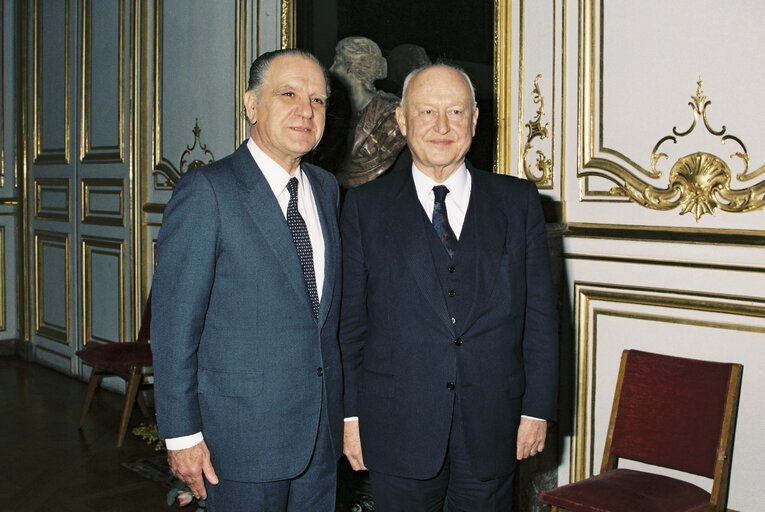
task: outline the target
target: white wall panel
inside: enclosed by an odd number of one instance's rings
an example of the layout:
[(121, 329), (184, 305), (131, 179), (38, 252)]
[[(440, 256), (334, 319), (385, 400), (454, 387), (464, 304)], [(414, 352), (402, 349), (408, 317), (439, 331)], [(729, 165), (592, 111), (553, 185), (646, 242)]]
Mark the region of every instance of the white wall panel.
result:
[(71, 22), (72, 10), (71, 0), (56, 2), (35, 0), (33, 13), (36, 38), (34, 46), (34, 85), (35, 89), (33, 110), (35, 127), (34, 154), (35, 163), (41, 164), (50, 163), (68, 164), (70, 157), (70, 114), (72, 110), (70, 61), (72, 54)]
[(83, 344), (86, 345), (92, 341), (109, 342), (126, 342), (125, 306), (124, 293), (125, 288), (123, 263), (124, 257), (124, 241), (83, 237), (82, 242), (82, 258), (84, 267), (83, 284)]
[[(761, 78), (759, 69), (748, 64), (757, 61), (765, 36), (752, 25), (765, 14), (765, 3), (740, 1), (735, 5), (705, 0), (689, 5), (685, 2), (644, 2), (583, 0), (580, 4), (577, 39), (569, 35), (570, 44), (577, 44), (579, 60), (577, 79), (579, 99), (576, 105), (569, 104), (568, 119), (578, 122), (578, 151), (567, 153), (567, 162), (578, 169), (578, 173), (568, 173), (566, 191), (567, 221), (581, 223), (605, 223), (723, 229), (760, 229), (765, 217), (760, 208), (765, 205), (765, 183), (758, 170), (765, 170), (765, 152), (757, 146), (765, 135), (760, 119), (765, 108), (754, 89)], [(673, 166), (684, 157), (697, 152), (708, 153), (721, 168), (682, 171), (678, 181), (672, 180)], [(752, 190), (752, 198), (736, 192)]]

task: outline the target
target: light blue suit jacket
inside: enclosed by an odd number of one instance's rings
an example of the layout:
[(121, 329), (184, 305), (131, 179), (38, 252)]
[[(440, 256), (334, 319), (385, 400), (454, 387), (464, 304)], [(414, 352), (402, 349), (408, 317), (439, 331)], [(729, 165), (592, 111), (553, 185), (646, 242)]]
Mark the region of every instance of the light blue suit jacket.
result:
[(315, 198), (325, 243), (325, 277), (318, 319), (313, 316), (298, 257), (287, 223), (272, 191), (244, 143), (236, 152), (210, 165), (190, 171), (180, 181), (166, 207), (157, 245), (157, 265), (152, 284), (152, 349), (154, 357), (156, 411), (161, 437), (177, 437), (203, 431), (218, 477), (239, 481), (262, 482), (295, 477), (307, 467), (316, 440), (322, 400), (327, 406), (335, 452), (339, 458), (342, 442), (342, 375), (337, 339), (340, 286), (340, 243), (338, 231), (338, 186), (333, 176), (320, 168), (303, 164)]

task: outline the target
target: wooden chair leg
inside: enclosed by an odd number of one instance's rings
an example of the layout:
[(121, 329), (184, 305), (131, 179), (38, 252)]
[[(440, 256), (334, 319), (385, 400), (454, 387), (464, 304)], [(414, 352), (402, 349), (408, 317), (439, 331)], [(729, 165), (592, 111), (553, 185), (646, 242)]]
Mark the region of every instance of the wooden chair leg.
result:
[(140, 372), (131, 375), (127, 383), (125, 401), (116, 446), (121, 447), (123, 443), (132, 410), (135, 403), (142, 375)]
[(81, 429), (83, 426), (85, 418), (89, 410), (92, 400), (101, 378), (101, 374), (95, 366), (92, 369), (88, 389), (82, 409), (78, 428)]
[(137, 393), (136, 399), (144, 418), (149, 418), (150, 414), (145, 401), (143, 394), (143, 392), (139, 389)]

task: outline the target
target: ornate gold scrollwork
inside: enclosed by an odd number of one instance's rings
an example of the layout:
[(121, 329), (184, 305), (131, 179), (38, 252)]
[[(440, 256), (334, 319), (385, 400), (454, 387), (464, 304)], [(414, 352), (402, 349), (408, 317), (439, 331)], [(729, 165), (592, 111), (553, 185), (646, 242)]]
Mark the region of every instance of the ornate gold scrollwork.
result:
[(534, 87), (532, 91), (534, 103), (539, 104), (539, 107), (534, 118), (525, 124), (528, 129), (528, 133), (524, 147), (523, 155), (522, 159), (525, 176), (531, 181), (535, 183), (541, 188), (548, 188), (552, 186), (553, 168), (553, 164), (551, 159), (547, 159), (543, 152), (539, 150), (536, 151), (537, 157), (534, 167), (542, 174), (535, 175), (527, 160), (528, 153), (533, 148), (532, 141), (534, 138), (544, 139), (548, 138), (549, 134), (547, 127), (549, 123), (542, 124), (542, 118), (544, 115), (544, 100), (539, 86), (540, 74), (534, 79)]
[[(745, 188), (731, 188), (732, 176), (730, 167), (724, 160), (710, 153), (697, 152), (680, 158), (673, 164), (669, 176), (669, 185), (665, 188), (658, 188), (627, 172), (614, 176), (594, 171), (587, 171), (580, 174), (603, 177), (618, 184), (609, 192), (613, 195), (625, 196), (644, 207), (657, 210), (670, 210), (680, 206), (680, 215), (692, 212), (697, 222), (703, 214), (714, 214), (715, 207), (723, 211), (737, 213), (757, 210), (765, 207), (765, 180)], [(727, 128), (723, 125), (718, 131), (711, 127), (707, 117), (707, 107), (712, 104), (703, 93), (703, 81), (699, 77), (696, 94), (689, 103), (693, 113), (693, 121), (687, 130), (680, 131), (674, 126), (671, 134), (661, 138), (654, 147), (650, 156), (651, 170), (648, 177), (659, 179), (663, 174), (658, 168), (659, 160), (669, 156), (660, 150), (663, 144), (670, 141), (675, 144), (694, 130), (700, 117), (708, 133), (719, 138), (722, 145), (730, 140), (741, 148), (730, 155), (730, 159), (741, 159), (744, 169), (734, 177), (739, 182), (749, 181), (765, 173), (765, 165), (749, 173), (750, 156), (743, 142), (737, 136), (726, 134)]]
[[(188, 146), (181, 156), (178, 168), (166, 159), (162, 159), (153, 172), (155, 180), (155, 188), (174, 188), (182, 176), (188, 171), (193, 169), (213, 162), (214, 158), (213, 154), (205, 145), (200, 142), (201, 129), (198, 124), (198, 117), (192, 131), (194, 135), (194, 141), (192, 145)], [(189, 161), (194, 153), (200, 156)]]

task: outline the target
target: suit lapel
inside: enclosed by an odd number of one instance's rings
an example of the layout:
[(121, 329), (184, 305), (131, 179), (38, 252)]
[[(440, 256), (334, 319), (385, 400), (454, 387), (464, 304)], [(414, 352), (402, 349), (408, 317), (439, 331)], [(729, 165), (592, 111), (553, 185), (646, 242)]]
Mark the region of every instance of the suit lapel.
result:
[(463, 233), (466, 228), (474, 230), (475, 250), (475, 281), (474, 296), (471, 308), (464, 324), (466, 328), (472, 324), (474, 315), (477, 310), (476, 304), (490, 297), (496, 283), (496, 277), (499, 270), (499, 264), (503, 255), (506, 238), (513, 235), (507, 233), (508, 227), (507, 220), (497, 203), (497, 198), (493, 193), (489, 181), (482, 171), (476, 171), (468, 163), (468, 167), (472, 180), (470, 201)]
[(337, 251), (339, 244), (338, 240), (337, 219), (335, 213), (337, 204), (332, 201), (334, 195), (327, 185), (315, 175), (315, 168), (305, 163), (303, 169), (310, 183), (319, 216), (324, 242), (324, 257), (325, 261), (324, 272), (324, 280), (318, 317), (319, 325), (323, 325), (326, 319), (334, 297), (335, 272), (339, 255)]
[(242, 186), (239, 190), (241, 201), (246, 211), (252, 219), (254, 225), (260, 232), (264, 241), (268, 244), (275, 254), (289, 282), (299, 296), (303, 298), (306, 307), (310, 310), (311, 305), (303, 277), (302, 269), (287, 222), (275, 197), (265, 178), (244, 143), (239, 148), (234, 155), (234, 173)]
[(437, 275), (428, 241), (423, 235), (423, 231), (417, 227), (423, 225), (423, 214), (421, 204), (418, 199), (410, 171), (401, 171), (400, 187), (394, 187), (395, 192), (386, 213), (388, 221), (388, 235), (398, 248), (397, 254), (409, 271), (426, 300), (447, 328), (453, 333), (454, 327), (451, 321), (444, 295)]

